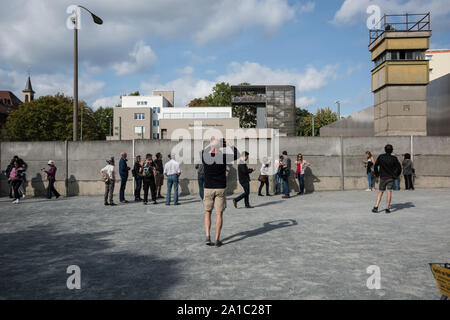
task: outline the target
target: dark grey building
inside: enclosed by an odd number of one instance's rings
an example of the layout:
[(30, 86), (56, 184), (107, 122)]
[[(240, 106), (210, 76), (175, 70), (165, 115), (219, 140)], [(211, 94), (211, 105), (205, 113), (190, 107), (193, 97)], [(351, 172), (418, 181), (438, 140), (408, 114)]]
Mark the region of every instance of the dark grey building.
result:
[(274, 85), (270, 86), (262, 85), (239, 85), (237, 86), (231, 86), (232, 96), (232, 106), (255, 106), (257, 109), (257, 128), (269, 128), (278, 129), (280, 136), (296, 136), (296, 127), (295, 118), (296, 120), (295, 105), (296, 100), (295, 91), (295, 86), (283, 85)]

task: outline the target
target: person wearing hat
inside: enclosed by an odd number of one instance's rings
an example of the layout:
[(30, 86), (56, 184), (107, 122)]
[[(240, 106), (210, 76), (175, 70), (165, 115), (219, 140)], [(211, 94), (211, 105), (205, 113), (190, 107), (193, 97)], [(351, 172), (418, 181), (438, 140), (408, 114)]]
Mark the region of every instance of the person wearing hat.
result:
[(108, 205), (113, 206), (117, 205), (113, 202), (113, 196), (115, 181), (115, 176), (114, 157), (110, 157), (112, 158), (106, 160), (107, 164), (100, 172), (102, 176), (105, 183), (105, 188), (104, 203), (106, 207)]
[(55, 188), (54, 185), (56, 178), (56, 173), (57, 169), (53, 160), (49, 160), (48, 162), (49, 170), (47, 170), (43, 171), (47, 174), (48, 183), (47, 192), (47, 198), (51, 200), (53, 193), (55, 196), (57, 200), (60, 196), (60, 195)]

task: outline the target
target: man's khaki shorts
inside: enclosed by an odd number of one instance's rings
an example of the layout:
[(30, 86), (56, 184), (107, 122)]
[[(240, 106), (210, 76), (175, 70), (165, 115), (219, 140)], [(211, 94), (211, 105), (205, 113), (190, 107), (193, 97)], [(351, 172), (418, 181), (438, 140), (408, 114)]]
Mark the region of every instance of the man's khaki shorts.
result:
[(155, 184), (158, 188), (158, 186), (162, 186), (163, 184), (164, 178), (164, 174), (158, 173), (156, 173), (155, 176)]
[(208, 211), (212, 211), (215, 206), (216, 212), (221, 212), (225, 211), (226, 205), (226, 200), (225, 189), (206, 189), (205, 187), (204, 194), (204, 198), (203, 202), (205, 210)]

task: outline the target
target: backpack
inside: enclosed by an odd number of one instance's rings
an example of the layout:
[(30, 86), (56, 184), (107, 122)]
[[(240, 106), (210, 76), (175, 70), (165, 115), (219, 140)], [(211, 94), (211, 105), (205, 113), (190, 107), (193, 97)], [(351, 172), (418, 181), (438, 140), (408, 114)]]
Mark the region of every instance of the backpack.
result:
[(146, 161), (143, 166), (143, 177), (149, 177), (153, 175), (153, 171), (152, 164), (150, 161)]

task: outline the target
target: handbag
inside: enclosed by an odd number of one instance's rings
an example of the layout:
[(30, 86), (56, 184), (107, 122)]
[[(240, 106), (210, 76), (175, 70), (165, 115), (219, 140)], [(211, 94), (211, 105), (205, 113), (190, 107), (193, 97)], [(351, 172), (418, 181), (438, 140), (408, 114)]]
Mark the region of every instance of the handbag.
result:
[(267, 176), (265, 175), (259, 175), (258, 180), (258, 181), (262, 182), (266, 182)]

